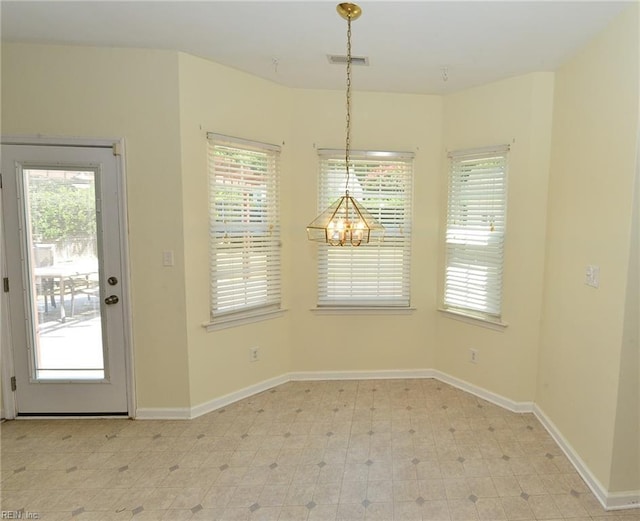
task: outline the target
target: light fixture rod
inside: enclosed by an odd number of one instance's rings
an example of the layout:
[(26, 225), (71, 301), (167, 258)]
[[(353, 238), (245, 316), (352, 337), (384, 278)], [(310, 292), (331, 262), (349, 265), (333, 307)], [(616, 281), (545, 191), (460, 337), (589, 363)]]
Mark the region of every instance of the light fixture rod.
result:
[(351, 26), (352, 16), (347, 16), (347, 61), (346, 100), (346, 129), (345, 152), (346, 176), (345, 193), (348, 194), (350, 171), (350, 149), (351, 119), (351, 67), (352, 63), (351, 50)]

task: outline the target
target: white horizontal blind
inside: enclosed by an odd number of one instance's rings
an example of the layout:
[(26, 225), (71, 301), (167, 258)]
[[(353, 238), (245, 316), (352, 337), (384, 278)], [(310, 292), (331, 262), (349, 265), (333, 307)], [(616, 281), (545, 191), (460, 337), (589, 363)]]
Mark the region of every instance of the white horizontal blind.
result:
[(208, 134), (208, 151), (210, 226), (211, 317), (213, 322), (254, 314), (279, 308), (281, 297), (280, 230), (278, 201), (279, 147)]
[[(361, 306), (365, 307), (410, 306), (410, 292), (411, 215), (413, 155), (405, 153), (365, 152), (351, 152), (349, 191), (385, 228), (383, 240), (375, 240), (357, 247), (320, 245), (318, 251), (319, 259), (318, 306)], [(323, 210), (345, 193), (346, 174), (344, 152), (335, 150), (320, 150), (319, 211)]]
[(450, 166), (446, 239), (446, 266), (444, 304), (445, 308), (451, 308), (497, 318), (501, 316), (504, 241), (506, 213), (506, 171), (508, 145), (489, 149), (462, 151), (450, 154), (451, 162)]

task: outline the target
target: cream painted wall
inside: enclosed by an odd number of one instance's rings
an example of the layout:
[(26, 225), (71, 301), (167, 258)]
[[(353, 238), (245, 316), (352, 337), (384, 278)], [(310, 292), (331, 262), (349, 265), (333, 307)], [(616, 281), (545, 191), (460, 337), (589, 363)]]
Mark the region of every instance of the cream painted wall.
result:
[[(544, 308), (540, 347), (537, 403), (563, 434), (606, 490), (612, 488), (612, 454), (617, 411), (620, 398), (620, 370), (630, 245), (633, 185), (638, 129), (639, 66), (638, 3), (626, 10), (595, 39), (557, 72), (549, 197)], [(585, 269), (589, 263), (600, 267), (600, 287), (596, 289), (584, 285)]]
[(415, 153), (411, 303), (416, 310), (406, 315), (320, 315), (310, 310), (316, 307), (317, 283), (316, 244), (307, 241), (305, 227), (317, 214), (317, 197), (318, 148), (344, 148), (345, 130), (345, 109), (344, 92), (298, 90), (291, 93), (293, 108), (293, 154), (291, 188), (292, 242), (291, 287), (292, 367), (294, 371), (333, 371), (415, 369), (432, 368), (435, 345), (435, 280), (438, 244), (437, 231), (442, 112), (441, 97), (354, 92), (352, 111), (352, 149), (410, 151)]
[[(178, 91), (178, 55), (174, 52), (12, 44), (2, 44), (2, 135), (32, 135), (119, 138), (126, 139), (126, 173), (127, 177), (132, 306), (137, 398), (139, 407), (181, 407), (189, 405), (189, 384), (187, 371), (183, 246), (183, 230)], [(174, 268), (162, 268), (162, 250), (174, 250), (176, 263)]]
[[(290, 90), (246, 74), (190, 55), (179, 54), (180, 98), (180, 128), (182, 143), (182, 189), (183, 193), (186, 308), (191, 405), (196, 406), (264, 380), (289, 372), (291, 356), (290, 313), (277, 318), (244, 326), (209, 332), (201, 326), (209, 321), (210, 298), (209, 293), (209, 241), (208, 191), (206, 131), (282, 145), (280, 198), (282, 203), (281, 218), (283, 233), (282, 259), (284, 307), (291, 308), (292, 301), (289, 295), (292, 284), (290, 273), (292, 245), (289, 236), (292, 218), (290, 210), (292, 170), (290, 164), (292, 154), (290, 110)], [(255, 346), (260, 348), (260, 361), (249, 362), (249, 348)]]
[[(635, 491), (640, 495), (640, 289), (640, 156), (637, 155), (632, 221), (630, 257), (628, 269), (623, 336), (620, 360), (620, 372), (612, 459), (610, 492)], [(640, 153), (640, 138), (637, 145)]]
[[(535, 73), (506, 80), (446, 96), (444, 100), (444, 122), (443, 143), (447, 151), (503, 144), (512, 145), (508, 157), (508, 192), (503, 295), (503, 320), (509, 327), (498, 331), (475, 324), (464, 323), (441, 312), (437, 319), (437, 346), (435, 367), (451, 375), (516, 401), (533, 401), (535, 395), (537, 354), (542, 303), (542, 285), (544, 268), (546, 212), (554, 80), (552, 73)], [(441, 243), (444, 239), (446, 213), (448, 162), (442, 149), (443, 165), (440, 175), (442, 180), (440, 193)], [(438, 305), (442, 304), (444, 264), (445, 260), (443, 248), (438, 248), (440, 255)], [(478, 349), (478, 364), (470, 363), (470, 348)]]

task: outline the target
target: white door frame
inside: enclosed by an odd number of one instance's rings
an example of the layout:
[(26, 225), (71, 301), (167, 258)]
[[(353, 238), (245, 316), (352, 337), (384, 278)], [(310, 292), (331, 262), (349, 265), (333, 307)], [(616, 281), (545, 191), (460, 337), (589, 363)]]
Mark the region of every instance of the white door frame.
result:
[[(28, 136), (1, 136), (1, 144), (18, 145), (46, 146), (89, 147), (113, 148), (118, 170), (117, 180), (120, 199), (119, 229), (121, 257), (123, 261), (122, 274), (124, 295), (122, 301), (124, 320), (124, 349), (125, 353), (128, 415), (134, 419), (136, 415), (136, 400), (133, 343), (130, 277), (130, 261), (128, 244), (127, 195), (126, 188), (125, 145), (123, 137), (111, 139)], [(2, 291), (0, 306), (2, 317), (0, 321), (0, 357), (2, 365), (1, 377), (2, 403), (4, 419), (16, 419), (16, 408), (14, 393), (11, 389), (11, 376), (15, 374), (8, 316), (9, 312), (8, 294)], [(0, 225), (0, 263), (3, 278), (6, 273), (6, 260), (4, 228)]]

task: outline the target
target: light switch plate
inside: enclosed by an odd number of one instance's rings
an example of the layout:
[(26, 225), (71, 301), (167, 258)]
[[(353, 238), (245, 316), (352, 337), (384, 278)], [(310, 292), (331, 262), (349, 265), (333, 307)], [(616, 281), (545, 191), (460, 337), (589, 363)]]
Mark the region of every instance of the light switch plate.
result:
[(600, 270), (599, 266), (592, 265), (588, 265), (586, 269), (585, 284), (592, 287), (599, 288)]

